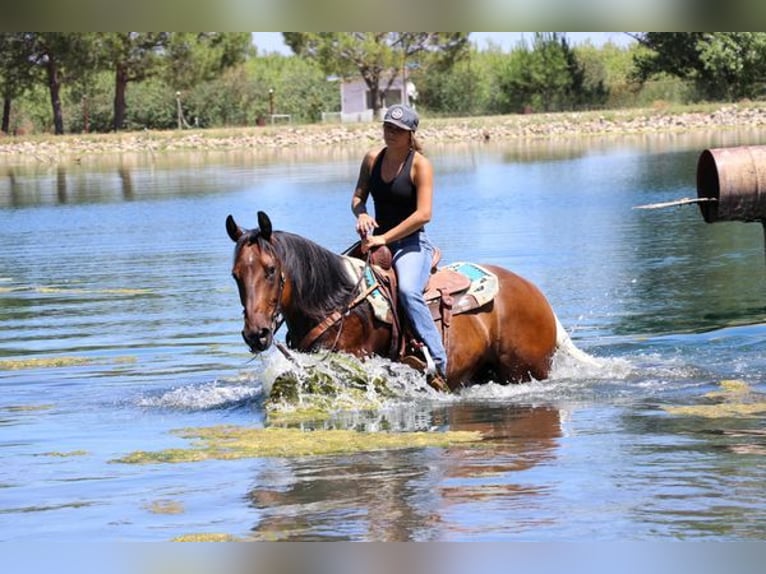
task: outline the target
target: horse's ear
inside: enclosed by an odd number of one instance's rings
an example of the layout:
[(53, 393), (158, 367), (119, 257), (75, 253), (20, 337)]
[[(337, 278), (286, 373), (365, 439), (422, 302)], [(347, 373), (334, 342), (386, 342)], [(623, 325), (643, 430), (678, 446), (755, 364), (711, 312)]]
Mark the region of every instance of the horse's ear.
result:
[(270, 241), (272, 233), (272, 224), (267, 214), (263, 211), (259, 211), (257, 215), (260, 234), (265, 240)]
[(226, 226), (227, 232), (232, 241), (237, 242), (244, 232), (242, 228), (239, 227), (232, 216), (233, 215), (228, 215), (226, 222)]

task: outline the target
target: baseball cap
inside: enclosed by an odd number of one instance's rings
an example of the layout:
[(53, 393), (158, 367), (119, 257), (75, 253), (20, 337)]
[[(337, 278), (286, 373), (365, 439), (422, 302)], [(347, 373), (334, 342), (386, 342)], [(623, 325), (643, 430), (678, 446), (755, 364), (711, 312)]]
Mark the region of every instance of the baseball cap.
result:
[(403, 129), (414, 132), (417, 128), (419, 123), (419, 116), (414, 110), (404, 105), (399, 104), (389, 107), (387, 110), (384, 117), (383, 122), (391, 124)]

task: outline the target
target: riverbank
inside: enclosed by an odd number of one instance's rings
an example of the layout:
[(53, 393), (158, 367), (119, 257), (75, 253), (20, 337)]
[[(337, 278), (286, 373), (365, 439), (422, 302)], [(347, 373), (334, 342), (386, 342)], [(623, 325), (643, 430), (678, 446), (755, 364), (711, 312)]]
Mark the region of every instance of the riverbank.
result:
[[(328, 146), (369, 146), (381, 142), (379, 123), (373, 122), (362, 124), (271, 125), (266, 127), (127, 132), (116, 134), (78, 134), (55, 136), (0, 137), (0, 163), (37, 162), (55, 163), (79, 160), (86, 156), (114, 153), (143, 153), (156, 154), (175, 151), (203, 151), (275, 149)], [(644, 109), (452, 118), (423, 118), (419, 135), (424, 144), (460, 142), (480, 142), (530, 139), (591, 137), (598, 136), (683, 132), (698, 130), (766, 127), (766, 102), (746, 102), (736, 104), (666, 107), (660, 106)]]

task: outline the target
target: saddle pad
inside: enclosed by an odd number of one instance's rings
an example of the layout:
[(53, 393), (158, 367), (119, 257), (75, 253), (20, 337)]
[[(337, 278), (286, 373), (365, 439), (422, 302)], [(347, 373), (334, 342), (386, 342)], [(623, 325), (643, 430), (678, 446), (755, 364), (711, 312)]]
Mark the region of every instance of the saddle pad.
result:
[[(343, 256), (346, 266), (347, 273), (354, 283), (358, 281), (364, 271), (364, 277), (362, 289), (367, 289), (373, 286), (377, 282), (370, 268), (365, 266), (365, 261), (354, 257)], [(379, 320), (388, 324), (392, 324), (393, 318), (389, 302), (382, 292), (380, 288), (376, 288), (368, 295), (367, 299), (372, 306), (375, 317)]]
[[(485, 268), (477, 264), (468, 262), (457, 262), (446, 266), (445, 268), (465, 276), (470, 280), (470, 284), (467, 290), (461, 295), (467, 298), (474, 298), (477, 308), (493, 300), (499, 290), (499, 283), (496, 275)], [(455, 309), (456, 313), (464, 309)]]
[[(477, 264), (466, 262), (455, 262), (441, 269), (460, 274), (468, 279), (467, 289), (461, 291), (452, 313), (456, 314), (479, 307), (489, 302), (497, 295), (499, 288), (498, 280), (495, 274)], [(376, 280), (370, 268), (365, 266), (365, 262), (357, 258), (344, 256), (347, 271), (352, 281), (357, 282), (364, 271), (364, 288), (370, 288), (375, 284)], [(380, 288), (375, 288), (367, 298), (377, 319), (388, 324), (392, 323), (392, 314), (388, 299), (384, 295)]]

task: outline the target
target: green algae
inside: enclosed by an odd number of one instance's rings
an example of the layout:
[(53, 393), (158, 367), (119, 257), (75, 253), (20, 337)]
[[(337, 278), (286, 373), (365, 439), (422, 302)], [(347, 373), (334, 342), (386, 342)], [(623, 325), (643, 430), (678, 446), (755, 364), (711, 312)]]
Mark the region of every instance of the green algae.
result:
[(321, 360), (308, 367), (297, 366), (278, 375), (272, 383), (269, 395), (264, 404), (269, 423), (282, 425), (325, 420), (341, 412), (378, 410), (387, 399), (395, 398), (396, 394), (390, 387), (385, 377), (380, 374), (372, 374), (360, 359), (347, 354), (334, 353), (325, 355)]
[(145, 505), (146, 510), (153, 514), (168, 515), (179, 515), (184, 513), (185, 509), (183, 503), (172, 500), (163, 499), (153, 501)]
[(708, 393), (704, 395), (705, 403), (696, 405), (668, 406), (663, 408), (667, 413), (677, 416), (689, 416), (709, 418), (752, 417), (766, 414), (766, 402), (762, 393), (756, 393), (745, 381), (735, 380), (724, 380), (719, 383), (719, 389)]
[(244, 540), (229, 534), (221, 533), (193, 533), (191, 534), (184, 534), (171, 539), (171, 542), (194, 542), (198, 543), (211, 542), (236, 542)]
[(11, 405), (0, 408), (0, 410), (8, 412), (16, 413), (23, 412), (35, 412), (48, 410), (52, 410), (54, 407), (54, 405), (48, 404), (40, 404), (38, 405)]
[(0, 294), (31, 292), (42, 294), (85, 295), (106, 295), (129, 296), (137, 296), (155, 294), (154, 290), (141, 288), (108, 288), (96, 289), (61, 286), (2, 286), (0, 289)]
[(64, 452), (58, 451), (54, 451), (42, 453), (35, 456), (42, 456), (58, 458), (65, 458), (85, 456), (89, 455), (88, 451), (82, 450), (75, 450), (73, 451)]
[(681, 416), (693, 416), (709, 418), (744, 417), (759, 415), (766, 413), (766, 402), (758, 403), (725, 403), (713, 405), (698, 405), (688, 406), (666, 407), (665, 409), (669, 414)]
[(46, 368), (65, 367), (89, 365), (95, 363), (94, 359), (86, 357), (70, 356), (63, 356), (59, 357), (39, 357), (14, 360), (0, 360), (0, 370), (16, 370), (42, 368)]
[(57, 357), (36, 357), (20, 359), (10, 359), (0, 360), (0, 370), (6, 370), (10, 371), (30, 369), (75, 367), (109, 364), (123, 365), (135, 363), (138, 360), (134, 357), (128, 356), (117, 357), (108, 359), (77, 356), (59, 356)]
[(91, 289), (64, 287), (58, 287), (46, 286), (44, 287), (34, 287), (35, 291), (42, 294), (61, 294), (84, 295), (124, 295), (129, 296), (150, 294), (153, 292), (148, 289), (133, 289), (125, 288), (103, 289)]
[(214, 459), (229, 460), (248, 458), (285, 458), (345, 454), (374, 451), (432, 447), (447, 447), (452, 445), (479, 442), (482, 438), (481, 433), (469, 431), (430, 432), (372, 433), (349, 430), (319, 430), (309, 431), (292, 428), (255, 428), (231, 426), (216, 426), (212, 427), (190, 428), (173, 431), (176, 435), (192, 441), (191, 448), (175, 448), (158, 451), (136, 451), (111, 462), (130, 464), (176, 463), (196, 462)]
[[(350, 413), (375, 413), (386, 407), (391, 399), (402, 400), (401, 387), (411, 384), (407, 377), (397, 378), (398, 370), (372, 366), (360, 359), (346, 354), (329, 353), (315, 356), (300, 355), (290, 356), (291, 367), (274, 378), (267, 391), (264, 407), (268, 423), (267, 428), (225, 426), (179, 429), (171, 433), (191, 442), (190, 446), (153, 451), (135, 451), (110, 462), (128, 464), (190, 463), (210, 460), (224, 460), (250, 458), (295, 457), (335, 455), (384, 450), (451, 446), (456, 444), (477, 443), (483, 439), (481, 433), (464, 431), (438, 432), (363, 432), (359, 430), (337, 429), (305, 430), (325, 425), (321, 422)], [(414, 386), (418, 392), (431, 393), (435, 392), (418, 379)]]

